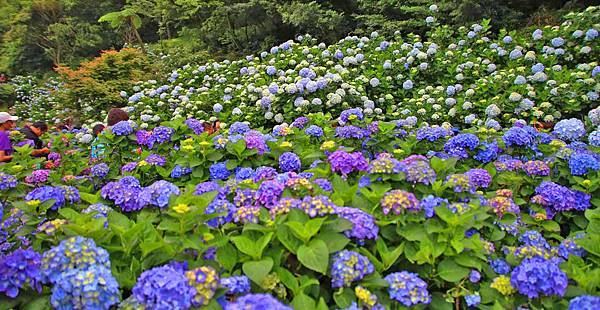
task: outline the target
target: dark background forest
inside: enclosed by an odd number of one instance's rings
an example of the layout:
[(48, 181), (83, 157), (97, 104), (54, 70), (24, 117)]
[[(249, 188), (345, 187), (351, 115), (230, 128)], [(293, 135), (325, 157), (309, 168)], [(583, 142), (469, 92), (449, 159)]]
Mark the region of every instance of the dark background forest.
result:
[(599, 2), (590, 0), (448, 0), (437, 1), (415, 0), (335, 0), (331, 1), (275, 0), (84, 0), (0, 0), (0, 73), (10, 76), (19, 75), (45, 75), (58, 65), (75, 68), (82, 62), (98, 56), (102, 50), (119, 49), (127, 45), (137, 46), (144, 52), (170, 61), (169, 66), (174, 67), (187, 63), (234, 57), (268, 49), (273, 45), (295, 37), (299, 34), (309, 33), (320, 41), (327, 43), (334, 42), (348, 34), (365, 35), (375, 30), (384, 35), (396, 32), (424, 34), (424, 19), (431, 14), (428, 8), (434, 2), (438, 7), (438, 22), (451, 25), (462, 25), (490, 18), (494, 29), (504, 28), (511, 29), (538, 24), (556, 24), (561, 12), (582, 8)]

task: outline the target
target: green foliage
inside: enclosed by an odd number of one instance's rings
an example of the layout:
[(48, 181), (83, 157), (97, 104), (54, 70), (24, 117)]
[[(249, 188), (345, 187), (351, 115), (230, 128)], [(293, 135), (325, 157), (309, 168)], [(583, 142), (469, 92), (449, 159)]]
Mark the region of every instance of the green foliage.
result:
[(58, 67), (57, 70), (64, 82), (66, 91), (60, 94), (60, 99), (65, 108), (69, 109), (74, 116), (82, 116), (88, 119), (97, 117), (97, 111), (106, 110), (112, 107), (122, 107), (127, 101), (119, 95), (120, 90), (132, 87), (135, 81), (147, 76), (148, 72), (153, 72), (146, 56), (136, 49), (123, 49), (119, 51), (104, 51), (102, 55), (91, 61), (82, 63), (78, 69), (74, 70), (67, 67)]

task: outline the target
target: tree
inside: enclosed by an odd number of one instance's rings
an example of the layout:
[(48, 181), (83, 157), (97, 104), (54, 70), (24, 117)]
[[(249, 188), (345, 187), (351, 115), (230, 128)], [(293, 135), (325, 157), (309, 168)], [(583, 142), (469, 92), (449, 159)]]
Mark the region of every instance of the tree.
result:
[(126, 8), (122, 10), (115, 12), (111, 12), (104, 15), (97, 22), (108, 22), (113, 29), (121, 30), (127, 43), (131, 43), (135, 40), (139, 44), (141, 49), (145, 54), (145, 49), (143, 41), (138, 31), (138, 30), (142, 25), (142, 20), (139, 14), (132, 8)]

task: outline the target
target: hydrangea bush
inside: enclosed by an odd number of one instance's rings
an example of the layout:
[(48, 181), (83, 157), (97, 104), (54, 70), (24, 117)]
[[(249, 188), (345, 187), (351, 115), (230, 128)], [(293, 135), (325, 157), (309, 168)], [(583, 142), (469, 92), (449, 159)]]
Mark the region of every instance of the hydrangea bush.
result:
[[(332, 47), (302, 47), (297, 43), (284, 43), (259, 58), (198, 69), (205, 77), (192, 81), (187, 68), (171, 75), (172, 83), (207, 84), (192, 92), (232, 122), (229, 126), (206, 132), (197, 114), (168, 112), (180, 104), (173, 99), (175, 89), (167, 87), (151, 96), (140, 87), (138, 101), (150, 105), (163, 95), (165, 122), (138, 119), (118, 124), (97, 137), (105, 151), (92, 161), (85, 129), (46, 135), (53, 155), (48, 158), (30, 158), (31, 146), (17, 146), (13, 161), (0, 166), (0, 308), (187, 309), (200, 307), (234, 309), (397, 309), (405, 307), (440, 309), (547, 309), (595, 309), (598, 305), (600, 266), (600, 152), (596, 140), (600, 118), (598, 107), (582, 115), (574, 112), (594, 106), (576, 95), (595, 87), (597, 71), (590, 63), (596, 40), (589, 17), (598, 11), (591, 9), (560, 26), (542, 28), (526, 35), (510, 34), (511, 38), (485, 39), (486, 24), (448, 34), (443, 27), (430, 38), (440, 41), (437, 48), (412, 36), (410, 42), (384, 42), (375, 34), (366, 40), (345, 39)], [(394, 92), (414, 95), (421, 91), (435, 100), (395, 97), (408, 109), (417, 101), (430, 108), (439, 103), (444, 108), (430, 114), (395, 113), (392, 102), (381, 115), (375, 112), (380, 101), (368, 99)], [(538, 95), (555, 103), (539, 108), (555, 118), (540, 125), (530, 112), (512, 110), (539, 100)], [(230, 98), (210, 97), (213, 85), (252, 82), (256, 90), (231, 85)], [(452, 108), (465, 105), (464, 96), (472, 97), (468, 114), (476, 115), (469, 123), (449, 112)], [(465, 82), (440, 87), (434, 80), (456, 75), (459, 66)], [(283, 111), (281, 123), (262, 114), (262, 108), (274, 114), (296, 100), (300, 108)], [(255, 109), (234, 100), (261, 94)], [(317, 99), (327, 108), (303, 109), (305, 102)], [(350, 106), (366, 91), (364, 103), (375, 108)], [(566, 86), (556, 85), (547, 79), (560, 77)], [(297, 99), (299, 82), (307, 99)], [(380, 69), (372, 64), (375, 60), (390, 64)], [(247, 67), (229, 75), (225, 73), (240, 65)], [(453, 43), (464, 31), (465, 43)], [(581, 36), (569, 34), (579, 28), (585, 30)], [(493, 96), (505, 92), (508, 101)], [(181, 86), (178, 97), (190, 92)], [(454, 60), (471, 65), (452, 66)], [(189, 111), (202, 101), (196, 98)], [(527, 68), (512, 67), (513, 61)], [(479, 105), (483, 99), (494, 105)]]

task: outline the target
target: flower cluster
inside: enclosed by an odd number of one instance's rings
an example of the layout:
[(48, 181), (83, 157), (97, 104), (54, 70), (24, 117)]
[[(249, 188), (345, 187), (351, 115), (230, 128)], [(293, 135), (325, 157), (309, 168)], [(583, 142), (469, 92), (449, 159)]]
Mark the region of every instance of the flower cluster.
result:
[(374, 272), (374, 267), (370, 261), (364, 256), (352, 251), (345, 250), (338, 252), (333, 258), (331, 270), (332, 288), (336, 288), (348, 286), (353, 282), (360, 280), (365, 276)]
[(431, 301), (431, 297), (427, 289), (427, 283), (420, 278), (417, 274), (405, 271), (390, 274), (385, 277), (385, 279), (389, 284), (388, 292), (391, 299), (395, 300), (407, 307), (419, 304), (429, 304)]

